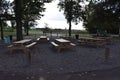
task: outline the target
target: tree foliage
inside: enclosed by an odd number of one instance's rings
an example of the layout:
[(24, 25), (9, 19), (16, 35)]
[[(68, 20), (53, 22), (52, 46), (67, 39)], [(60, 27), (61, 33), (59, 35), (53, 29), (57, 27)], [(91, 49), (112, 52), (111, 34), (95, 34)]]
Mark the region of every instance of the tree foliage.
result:
[[(36, 24), (37, 26), (37, 24), (36, 20), (40, 19), (43, 15), (42, 12), (45, 11), (44, 4), (47, 3), (51, 2), (53, 0), (21, 0), (21, 11), (20, 9), (22, 16), (21, 18), (22, 22), (22, 28), (23, 26), (26, 34), (27, 36), (28, 34), (28, 30), (29, 32), (30, 27), (34, 27)], [(15, 8), (17, 7), (14, 6), (14, 10), (15, 12)], [(13, 5), (15, 4), (15, 0), (13, 3)]]
[(23, 15), (22, 20), (25, 31), (27, 34), (28, 36), (28, 32), (29, 28), (34, 26), (37, 25), (36, 20), (38, 20), (44, 15), (41, 13), (45, 11), (44, 4), (53, 1), (51, 0), (23, 0), (22, 8), (23, 12)]
[(87, 30), (91, 33), (97, 33), (95, 32), (99, 29), (102, 30), (106, 30), (110, 33), (118, 33), (118, 29), (120, 20), (120, 15), (119, 17), (120, 13), (119, 15), (120, 11), (119, 13), (120, 9), (120, 1), (118, 0), (101, 0), (98, 2), (97, 0), (95, 1), (92, 0), (88, 3), (90, 4), (86, 6), (85, 9), (83, 18), (84, 22), (84, 25)]
[[(51, 2), (53, 0), (14, 0), (12, 4), (11, 2), (11, 5), (5, 4), (1, 4), (5, 2), (6, 4), (6, 0), (1, 0), (0, 2), (0, 6), (3, 5), (3, 9), (2, 7), (0, 10), (4, 10), (2, 12), (3, 14), (8, 13), (8, 11), (12, 10), (11, 13), (14, 11), (16, 19), (16, 27), (17, 31), (16, 29), (17, 33), (16, 31), (17, 40), (21, 40), (22, 38), (22, 27), (23, 25), (25, 29), (27, 34), (28, 34), (29, 27), (32, 26), (32, 27), (37, 24), (35, 20), (36, 20), (40, 19), (43, 15), (42, 12), (45, 11), (44, 4), (47, 3)], [(11, 6), (13, 7), (10, 7), (14, 9), (9, 9), (10, 6)]]
[(7, 20), (9, 18), (10, 20), (11, 16), (9, 12), (10, 6), (10, 2), (6, 0), (0, 0), (0, 28), (1, 32), (0, 30), (1, 34), (1, 38), (2, 40), (4, 36), (3, 33), (3, 26), (6, 25), (5, 21), (2, 20)]
[(77, 24), (78, 24), (80, 20), (82, 20), (81, 16), (82, 14), (81, 15), (82, 9), (82, 8), (80, 4), (80, 0), (59, 0), (58, 8), (59, 6), (61, 12), (62, 9), (64, 12), (64, 14), (68, 24), (69, 24), (69, 36), (71, 36), (71, 26), (72, 28), (71, 22), (73, 22)]

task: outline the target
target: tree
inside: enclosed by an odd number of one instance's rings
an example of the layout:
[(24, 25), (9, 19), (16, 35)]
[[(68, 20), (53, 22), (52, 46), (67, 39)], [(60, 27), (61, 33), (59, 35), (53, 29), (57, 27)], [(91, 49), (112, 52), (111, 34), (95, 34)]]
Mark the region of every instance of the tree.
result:
[(83, 13), (82, 17), (83, 21), (83, 25), (86, 29), (88, 31), (94, 33), (96, 29), (96, 26), (94, 24), (96, 23), (93, 22), (94, 12), (94, 5), (95, 5), (91, 0), (88, 5), (85, 6), (82, 13)]
[(42, 29), (43, 35), (47, 35), (45, 34), (51, 31), (51, 29), (47, 23), (44, 23), (44, 28)]
[[(113, 16), (110, 16), (113, 20), (112, 21), (112, 22), (115, 28), (116, 26), (119, 27), (119, 29), (116, 30), (119, 30), (119, 35), (120, 37), (120, 0), (105, 0), (105, 4), (107, 4), (103, 7), (108, 8), (105, 10), (108, 10), (112, 12), (112, 14), (111, 15)], [(115, 19), (113, 19), (113, 18), (114, 18)]]
[[(16, 3), (15, 4), (14, 8), (16, 16), (17, 28), (16, 27), (17, 31), (17, 37), (18, 37), (20, 38), (16, 40), (18, 40), (22, 39), (22, 26), (24, 26), (27, 36), (28, 35), (28, 31), (30, 26), (36, 25), (35, 20), (39, 19), (44, 15), (40, 14), (44, 11), (45, 7), (44, 9), (44, 3), (47, 3), (53, 1), (51, 0), (22, 0), (18, 1), (20, 0), (16, 0), (12, 3)], [(19, 3), (20, 1), (20, 5)]]
[(92, 0), (88, 3), (90, 4), (86, 6), (85, 10), (84, 14), (85, 13), (83, 17), (84, 23), (84, 25), (89, 32), (92, 33), (94, 33), (98, 30), (96, 29), (107, 30), (109, 32), (113, 33), (118, 32), (118, 28), (120, 20), (119, 18), (120, 18), (119, 14), (120, 12), (119, 13), (120, 9), (119, 11), (120, 7), (120, 1), (118, 0), (101, 0), (98, 2), (97, 0), (95, 1)]
[(38, 24), (36, 24), (36, 20), (42, 19), (40, 18), (44, 15), (41, 13), (45, 11), (44, 4), (53, 1), (51, 0), (23, 0), (23, 6), (22, 4), (23, 12), (23, 18), (22, 16), (23, 20), (22, 18), (24, 28), (27, 35), (28, 35), (28, 29), (29, 31), (30, 27), (34, 27), (33, 26)]
[(4, 0), (0, 0), (0, 23), (1, 35), (1, 37), (2, 41), (4, 36), (3, 33), (3, 25), (1, 25), (5, 22), (2, 20), (8, 20), (6, 19), (11, 17), (10, 16), (8, 13), (9, 13), (9, 5), (10, 3), (8, 1)]
[(16, 26), (16, 34), (17, 40), (22, 40), (23, 39), (22, 30), (22, 0), (15, 0), (15, 12)]
[[(34, 0), (36, 1), (32, 0), (24, 0), (22, 8), (23, 8), (23, 18), (22, 16), (23, 20), (22, 18), (24, 29), (27, 35), (28, 35), (28, 32), (30, 25), (31, 24), (35, 25), (34, 24), (35, 20), (42, 16), (40, 12), (44, 11), (44, 7), (43, 9), (44, 4), (41, 2), (39, 1), (41, 0)], [(31, 23), (31, 22), (32, 22), (33, 23)]]
[(71, 23), (74, 22), (75, 22), (77, 25), (79, 21), (83, 19), (81, 17), (82, 13), (81, 15), (82, 9), (82, 8), (79, 1), (81, 0), (60, 0), (59, 4), (58, 5), (59, 9), (60, 7), (60, 11), (63, 10), (64, 12), (65, 17), (67, 20), (68, 25), (69, 23), (69, 36), (71, 36), (71, 27), (72, 27)]

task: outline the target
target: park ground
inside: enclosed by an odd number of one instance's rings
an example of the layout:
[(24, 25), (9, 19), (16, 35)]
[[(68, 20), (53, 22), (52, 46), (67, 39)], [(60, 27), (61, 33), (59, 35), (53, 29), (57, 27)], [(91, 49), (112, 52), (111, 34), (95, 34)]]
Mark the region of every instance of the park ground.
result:
[[(58, 53), (52, 48), (50, 43), (38, 43), (32, 51), (32, 59), (31, 64), (27, 65), (26, 66), (27, 62), (26, 57), (23, 52), (20, 51), (18, 52), (15, 51), (12, 55), (10, 54), (6, 46), (7, 46), (2, 40), (0, 43), (0, 66), (0, 80), (120, 80), (120, 58), (120, 49), (119, 51), (120, 45), (120, 41), (116, 41), (111, 44), (107, 45), (104, 47), (99, 47), (99, 48), (88, 46), (79, 45), (76, 41), (73, 40), (74, 43), (77, 44), (76, 48), (75, 48), (71, 50), (64, 50), (60, 53)], [(105, 61), (104, 56), (105, 47), (109, 47), (110, 49), (110, 57), (108, 62)], [(52, 38), (51, 41), (53, 40)]]

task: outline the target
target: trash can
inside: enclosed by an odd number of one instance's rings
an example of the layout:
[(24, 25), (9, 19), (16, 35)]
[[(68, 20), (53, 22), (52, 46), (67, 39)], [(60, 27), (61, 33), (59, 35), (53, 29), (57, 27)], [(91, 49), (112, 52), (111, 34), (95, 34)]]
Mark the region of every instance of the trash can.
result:
[(4, 39), (4, 43), (9, 44), (10, 42), (10, 37), (9, 36), (5, 36)]
[(12, 40), (12, 35), (9, 35), (10, 40)]
[(76, 39), (79, 39), (79, 35), (77, 33), (75, 36)]

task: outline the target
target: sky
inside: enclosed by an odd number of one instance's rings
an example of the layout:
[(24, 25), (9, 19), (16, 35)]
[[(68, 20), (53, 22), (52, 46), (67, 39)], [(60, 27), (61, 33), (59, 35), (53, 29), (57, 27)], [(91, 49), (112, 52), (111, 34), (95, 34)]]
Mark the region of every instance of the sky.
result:
[[(64, 15), (63, 16), (63, 12), (64, 11), (60, 12), (58, 7), (57, 9), (58, 0), (56, 0), (51, 3), (48, 3), (45, 5), (46, 9), (45, 13), (44, 11), (44, 16), (39, 20), (37, 20), (38, 25), (36, 27), (42, 28), (45, 27), (45, 23), (46, 23), (49, 25), (47, 26), (53, 29), (68, 29), (69, 27), (69, 25), (68, 25)], [(82, 26), (82, 22), (80, 23), (77, 25), (76, 26), (73, 22), (72, 25), (72, 29), (83, 30), (84, 28)]]
[[(45, 23), (48, 24), (48, 27), (54, 29), (69, 29), (69, 25), (68, 25), (64, 15), (63, 16), (63, 11), (60, 12), (58, 7), (57, 9), (58, 6), (57, 5), (59, 1), (60, 0), (53, 0), (52, 3), (46, 3), (45, 5), (46, 11), (42, 13), (45, 15), (39, 20), (37, 20), (37, 23), (38, 25), (34, 27), (40, 28), (44, 28), (45, 27)], [(85, 29), (82, 27), (82, 22), (80, 23), (77, 25), (76, 26), (73, 22), (72, 25), (72, 29), (83, 30)], [(9, 0), (12, 1), (14, 0)]]

